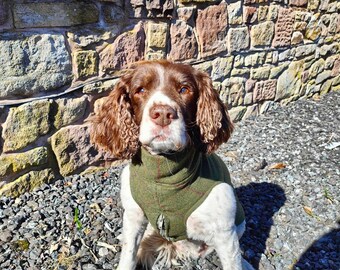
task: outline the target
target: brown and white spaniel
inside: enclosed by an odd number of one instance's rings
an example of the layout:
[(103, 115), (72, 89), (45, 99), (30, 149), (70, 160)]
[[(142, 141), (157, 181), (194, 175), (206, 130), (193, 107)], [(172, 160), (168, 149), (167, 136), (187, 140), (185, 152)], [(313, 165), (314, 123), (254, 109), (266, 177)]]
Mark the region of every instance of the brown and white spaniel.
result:
[(147, 61), (138, 63), (123, 75), (92, 120), (91, 139), (97, 146), (110, 152), (116, 157), (122, 159), (132, 159), (131, 163), (124, 168), (121, 175), (121, 198), (124, 209), (122, 245), (122, 251), (118, 269), (123, 270), (135, 269), (138, 262), (150, 270), (155, 263), (162, 263), (166, 267), (177, 264), (186, 259), (195, 259), (216, 250), (224, 269), (252, 269), (251, 265), (242, 258), (238, 241), (245, 229), (245, 220), (235, 221), (242, 210), (229, 179), (229, 174), (224, 164), (213, 152), (230, 137), (233, 127), (225, 107), (213, 87), (212, 82), (208, 75), (187, 65), (163, 61)]

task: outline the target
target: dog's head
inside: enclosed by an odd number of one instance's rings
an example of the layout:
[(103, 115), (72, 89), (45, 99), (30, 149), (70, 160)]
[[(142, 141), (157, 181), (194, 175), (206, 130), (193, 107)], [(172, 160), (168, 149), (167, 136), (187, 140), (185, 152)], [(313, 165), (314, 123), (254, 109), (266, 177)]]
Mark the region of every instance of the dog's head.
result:
[(111, 152), (115, 157), (124, 159), (133, 157), (141, 144), (154, 154), (173, 152), (183, 150), (188, 144), (192, 144), (202, 152), (210, 153), (217, 149), (219, 145), (228, 140), (233, 129), (233, 125), (223, 104), (219, 98), (218, 94), (213, 88), (211, 79), (206, 73), (196, 70), (188, 65), (172, 63), (165, 61), (148, 61), (137, 63), (131, 70), (121, 77), (113, 90), (104, 102), (98, 112), (93, 118), (91, 136), (93, 142), (100, 147)]

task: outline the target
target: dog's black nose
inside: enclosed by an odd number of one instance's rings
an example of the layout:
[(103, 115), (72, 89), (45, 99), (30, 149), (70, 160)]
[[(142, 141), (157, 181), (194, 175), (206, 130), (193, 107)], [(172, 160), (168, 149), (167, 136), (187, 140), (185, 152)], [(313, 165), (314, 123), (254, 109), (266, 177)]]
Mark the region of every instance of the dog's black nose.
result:
[(176, 111), (171, 107), (167, 105), (154, 105), (150, 110), (149, 114), (153, 122), (158, 125), (164, 127), (170, 125), (170, 124), (174, 118), (175, 119), (178, 118), (177, 115)]

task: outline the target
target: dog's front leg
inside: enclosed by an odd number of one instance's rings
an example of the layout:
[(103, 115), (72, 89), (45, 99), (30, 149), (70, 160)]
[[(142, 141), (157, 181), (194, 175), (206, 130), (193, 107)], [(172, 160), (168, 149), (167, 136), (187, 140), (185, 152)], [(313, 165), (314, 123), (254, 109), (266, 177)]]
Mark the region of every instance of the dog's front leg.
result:
[(121, 256), (118, 269), (121, 270), (131, 270), (135, 269), (137, 261), (137, 256), (136, 256), (138, 248), (146, 227), (147, 223), (143, 213), (139, 213), (129, 210), (125, 210), (123, 218), (123, 236), (122, 249)]
[(220, 259), (222, 266), (224, 270), (230, 269), (237, 270), (242, 270), (242, 258), (239, 246), (239, 242), (238, 237), (236, 232), (236, 228), (236, 227), (229, 230), (222, 229), (214, 234), (214, 236), (212, 240), (214, 249), (215, 249)]
[(130, 177), (129, 166), (126, 166), (122, 172), (121, 177), (121, 198), (123, 206), (125, 210), (123, 217), (123, 227), (122, 250), (118, 270), (131, 270), (135, 269), (137, 261), (137, 256), (136, 256), (139, 245), (147, 225), (147, 220), (142, 210), (139, 206), (134, 200), (131, 193), (130, 184)]
[(242, 270), (242, 260), (236, 227), (235, 224), (236, 202), (233, 190), (228, 184), (223, 183), (214, 187), (206, 199), (189, 217), (187, 221), (187, 231), (189, 238), (205, 242), (207, 245), (215, 249), (219, 257), (223, 267), (223, 270)]

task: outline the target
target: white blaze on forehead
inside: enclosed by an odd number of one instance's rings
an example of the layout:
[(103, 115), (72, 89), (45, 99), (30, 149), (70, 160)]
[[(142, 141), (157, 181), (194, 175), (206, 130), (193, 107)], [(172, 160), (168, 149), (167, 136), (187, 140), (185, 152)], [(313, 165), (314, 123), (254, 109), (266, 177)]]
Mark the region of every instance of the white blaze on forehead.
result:
[(177, 103), (168, 96), (162, 92), (160, 91), (156, 91), (149, 99), (146, 105), (147, 110), (148, 109), (151, 108), (154, 104), (161, 105), (168, 105), (172, 107), (172, 108), (176, 110), (178, 107)]
[(159, 84), (157, 88), (158, 91), (162, 91), (163, 88), (164, 90), (165, 82), (165, 72), (164, 67), (158, 64), (156, 67), (156, 69), (158, 76), (159, 80)]

